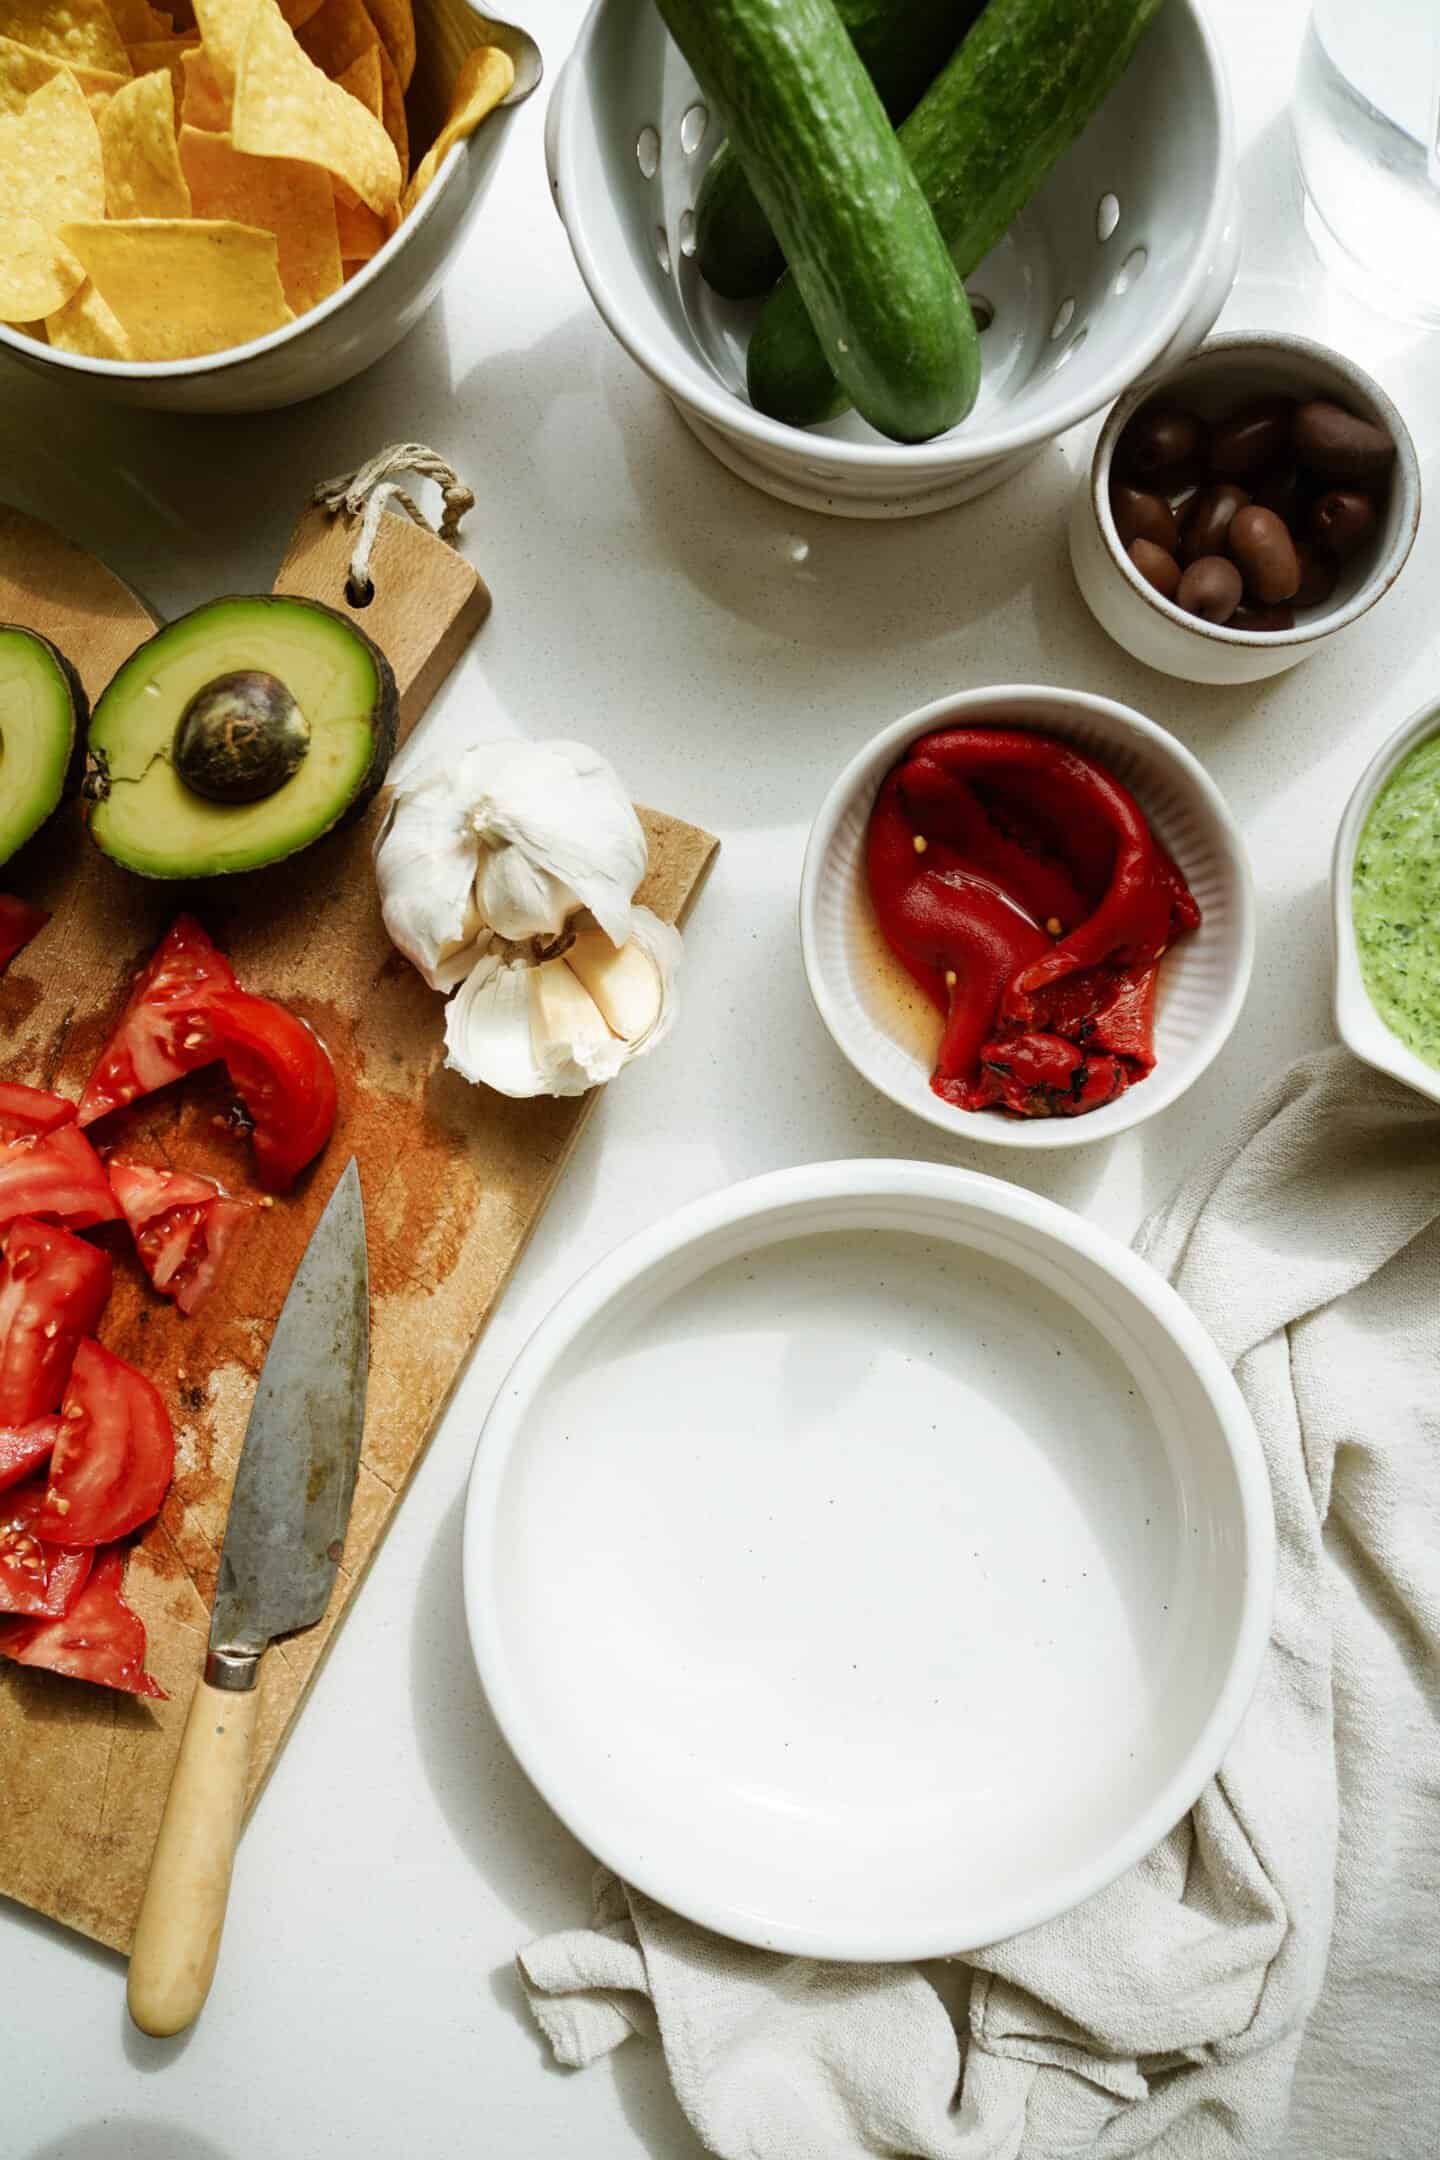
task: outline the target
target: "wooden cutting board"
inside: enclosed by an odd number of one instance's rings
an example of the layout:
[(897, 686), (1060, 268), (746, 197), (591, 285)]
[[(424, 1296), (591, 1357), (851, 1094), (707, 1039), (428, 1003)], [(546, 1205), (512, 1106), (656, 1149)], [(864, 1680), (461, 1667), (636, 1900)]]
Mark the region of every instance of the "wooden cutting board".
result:
[[(53, 919), (0, 980), (0, 1076), (77, 1095), (138, 967), (182, 907), (197, 912), (251, 988), (292, 1005), (315, 1025), (333, 1053), (341, 1098), (336, 1132), (314, 1172), (249, 1227), (212, 1299), (190, 1320), (149, 1289), (122, 1232), (99, 1233), (116, 1257), (116, 1287), (100, 1331), (106, 1344), (149, 1373), (169, 1402), (177, 1435), (176, 1475), (161, 1514), (130, 1560), (125, 1590), (150, 1631), (149, 1666), (171, 1697), (152, 1705), (31, 1669), (0, 1665), (0, 1891), (121, 1951), (128, 1948), (192, 1687), (202, 1661), (231, 1482), (258, 1374), (287, 1285), (332, 1186), (353, 1152), (366, 1204), (371, 1286), (371, 1371), (363, 1450), (350, 1529), (330, 1609), (316, 1628), (276, 1645), (265, 1660), (251, 1798), (253, 1803), (484, 1323), (538, 1220), (595, 1098), (511, 1102), (443, 1070), (442, 1003), (386, 940), (369, 858), (380, 809), (271, 871), (187, 887), (155, 885), (118, 871), (86, 840), (73, 804), (0, 874), (0, 884), (53, 910)], [(91, 557), (32, 521), (0, 508), (0, 621), (29, 622), (73, 658), (92, 698), (155, 623), (145, 604)], [(229, 1122), (222, 1067), (117, 1115), (104, 1135), (137, 1156), (209, 1172), (237, 1191), (255, 1192), (245, 1140)], [(387, 645), (412, 722), (489, 606), (462, 559), (453, 556), (452, 629), (438, 640), (412, 617), (355, 617)], [(666, 919), (684, 918), (717, 846), (706, 832), (643, 809), (651, 863), (640, 897)], [(276, 585), (343, 605), (344, 540), (316, 515), (303, 522)], [(387, 514), (375, 560), (403, 576), (412, 552), (439, 544)]]

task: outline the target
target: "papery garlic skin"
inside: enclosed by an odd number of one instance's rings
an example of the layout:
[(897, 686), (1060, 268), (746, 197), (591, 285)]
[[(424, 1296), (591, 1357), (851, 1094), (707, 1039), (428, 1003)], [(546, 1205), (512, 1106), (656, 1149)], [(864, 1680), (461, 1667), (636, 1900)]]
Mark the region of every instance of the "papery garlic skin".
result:
[(433, 989), (445, 991), (466, 979), (489, 942), (489, 931), (480, 914), (475, 893), (476, 851), (467, 805), (454, 793), (447, 776), (437, 775), (396, 792), (376, 841), (374, 859), (386, 932)]
[(473, 1083), (483, 1083), (510, 1097), (529, 1097), (546, 1092), (545, 1077), (535, 1059), (531, 1039), (529, 977), (534, 969), (524, 960), (503, 961), (493, 954), (485, 955), (447, 1006), (445, 1027), (446, 1065)]

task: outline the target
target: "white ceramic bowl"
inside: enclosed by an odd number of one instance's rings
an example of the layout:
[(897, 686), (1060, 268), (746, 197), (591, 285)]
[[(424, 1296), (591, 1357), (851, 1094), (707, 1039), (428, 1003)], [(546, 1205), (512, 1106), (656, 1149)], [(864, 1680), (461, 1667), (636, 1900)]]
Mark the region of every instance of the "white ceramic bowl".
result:
[(1360, 969), (1352, 913), (1352, 881), (1356, 849), (1366, 820), (1380, 792), (1404, 759), (1420, 744), (1440, 732), (1440, 708), (1431, 703), (1409, 718), (1385, 743), (1363, 773), (1348, 802), (1337, 835), (1332, 862), (1332, 916), (1334, 951), (1333, 1003), (1337, 1032), (1356, 1056), (1430, 1098), (1440, 1102), (1440, 1071), (1420, 1058), (1392, 1032), (1369, 999)]
[(407, 101), (416, 142), (422, 147), (440, 131), (456, 71), (466, 51), (491, 42), (511, 52), (517, 81), (500, 108), (468, 139), (452, 147), (424, 198), (375, 257), (337, 292), (284, 328), (219, 354), (172, 362), (118, 362), (63, 352), (0, 323), (0, 347), (39, 373), (66, 380), (77, 394), (96, 394), (126, 405), (194, 413), (236, 413), (277, 409), (323, 393), (352, 378), (392, 349), (418, 322), (435, 297), (482, 200), (509, 128), (511, 112), (541, 81), (540, 55), (529, 35), (477, 11), (465, 0), (416, 0), (418, 63)]
[(1251, 1694), (1269, 1628), (1273, 1535), (1266, 1470), (1249, 1416), (1211, 1341), (1169, 1285), (1134, 1255), (1066, 1210), (1002, 1182), (924, 1163), (850, 1161), (785, 1170), (706, 1197), (631, 1240), (581, 1278), (542, 1324), (505, 1381), (482, 1433), (469, 1489), (463, 1570), (470, 1632), (487, 1699), (519, 1762), (574, 1835), (631, 1883), (680, 1913), (738, 1939), (800, 1955), (886, 1961), (964, 1950), (1011, 1935), (1082, 1901), (1144, 1855), (1189, 1808), (1219, 1763)]
[(550, 100), (546, 140), (552, 188), (580, 270), (598, 311), (621, 344), (669, 395), (696, 436), (735, 474), (784, 501), (835, 514), (888, 518), (942, 509), (992, 488), (1062, 431), (1099, 408), (1139, 375), (1191, 352), (1212, 325), (1232, 284), (1239, 246), (1230, 101), (1217, 45), (1197, 0), (1172, 0), (1146, 34), (1125, 77), (1002, 242), (967, 282), (995, 311), (983, 338), (984, 378), (977, 407), (960, 427), (923, 446), (890, 443), (852, 415), (817, 429), (796, 429), (757, 414), (744, 395), (744, 347), (756, 307), (723, 302), (702, 283), (693, 256), (693, 201), (721, 132), (651, 0), (596, 0)]
[[(1243, 1004), (1254, 958), (1254, 899), (1244, 840), (1217, 787), (1190, 752), (1162, 728), (1126, 706), (1086, 693), (1043, 686), (1001, 686), (947, 695), (891, 724), (856, 754), (829, 789), (812, 826), (801, 877), (800, 932), (805, 972), (817, 1009), (838, 1046), (860, 1074), (893, 1101), (958, 1139), (1011, 1148), (1056, 1149), (1112, 1137), (1165, 1109), (1194, 1083), (1226, 1043)], [(930, 1048), (923, 1031), (904, 1025), (903, 1005), (922, 1009), (919, 991), (898, 995), (905, 978), (880, 944), (864, 883), (864, 835), (870, 812), (884, 776), (919, 737), (945, 726), (1023, 727), (1058, 737), (1094, 756), (1135, 795), (1158, 837), (1183, 871), (1203, 914), (1200, 930), (1178, 941), (1161, 965), (1155, 1034), (1157, 1064), (1150, 1075), (1112, 1102), (1078, 1118), (1013, 1119), (996, 1112), (961, 1112), (932, 1092)]]
[[(1402, 571), (1418, 527), (1421, 499), (1420, 469), (1412, 438), (1398, 409), (1371, 375), (1332, 349), (1289, 334), (1218, 336), (1168, 374), (1152, 373), (1117, 403), (1099, 437), (1088, 477), (1077, 488), (1070, 520), (1070, 554), (1081, 592), (1099, 622), (1132, 656), (1168, 674), (1196, 682), (1236, 685), (1283, 672), (1342, 635), (1386, 593)], [(1139, 574), (1120, 543), (1110, 508), (1111, 464), (1118, 437), (1138, 407), (1162, 396), (1190, 406), (1211, 419), (1252, 397), (1271, 393), (1329, 397), (1386, 428), (1396, 443), (1396, 465), (1386, 512), (1375, 546), (1344, 569), (1329, 603), (1298, 612), (1292, 631), (1250, 632), (1205, 623), (1166, 600)]]

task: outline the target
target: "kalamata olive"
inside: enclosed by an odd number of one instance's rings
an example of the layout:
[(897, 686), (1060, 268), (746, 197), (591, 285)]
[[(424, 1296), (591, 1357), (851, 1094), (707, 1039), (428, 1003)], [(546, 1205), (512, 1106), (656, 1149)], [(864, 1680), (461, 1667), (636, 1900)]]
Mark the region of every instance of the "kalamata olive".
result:
[(1309, 535), (1312, 541), (1342, 562), (1349, 559), (1374, 539), (1378, 526), (1378, 514), (1372, 499), (1358, 491), (1335, 489), (1321, 495), (1312, 508), (1309, 524)]
[(1199, 558), (1184, 570), (1175, 596), (1177, 604), (1188, 612), (1217, 625), (1227, 622), (1241, 602), (1243, 587), (1240, 571), (1233, 562), (1222, 556), (1215, 555)]
[(1230, 617), (1227, 626), (1233, 629), (1254, 632), (1273, 632), (1293, 629), (1295, 619), (1292, 607), (1287, 604), (1264, 605), (1242, 601)]
[(1128, 552), (1130, 559), (1143, 578), (1167, 599), (1174, 599), (1180, 582), (1181, 574), (1180, 567), (1174, 556), (1145, 537), (1138, 537), (1129, 544)]
[(1247, 598), (1269, 605), (1292, 599), (1300, 584), (1300, 568), (1292, 538), (1284, 523), (1272, 512), (1251, 504), (1235, 513), (1228, 528), (1227, 551), (1242, 573)]
[(1394, 460), (1395, 446), (1387, 431), (1328, 400), (1313, 400), (1300, 407), (1295, 420), (1295, 447), (1303, 466), (1330, 479), (1366, 486), (1376, 486), (1387, 480)]
[(1290, 450), (1296, 410), (1294, 399), (1282, 396), (1259, 397), (1236, 409), (1213, 430), (1210, 448), (1210, 467), (1219, 476), (1244, 477), (1281, 462)]
[(1308, 541), (1298, 541), (1295, 546), (1301, 572), (1301, 581), (1294, 598), (1294, 606), (1302, 609), (1326, 605), (1333, 593), (1338, 579), (1338, 570), (1334, 561)]
[(1177, 484), (1188, 472), (1204, 465), (1208, 436), (1206, 425), (1195, 413), (1178, 406), (1157, 403), (1146, 406), (1128, 422), (1117, 443), (1114, 459), (1115, 470), (1126, 478), (1145, 484), (1161, 480)]
[(1256, 504), (1273, 512), (1294, 532), (1303, 528), (1307, 513), (1309, 494), (1300, 470), (1293, 463), (1279, 466), (1256, 477), (1250, 496)]
[(1178, 529), (1174, 512), (1164, 496), (1120, 483), (1111, 487), (1111, 509), (1122, 546), (1128, 548), (1136, 538), (1144, 538), (1172, 555), (1178, 544)]
[(1225, 482), (1198, 490), (1187, 505), (1180, 523), (1180, 548), (1182, 561), (1187, 564), (1205, 555), (1223, 553), (1229, 524), (1236, 512), (1249, 504), (1251, 496), (1237, 484)]

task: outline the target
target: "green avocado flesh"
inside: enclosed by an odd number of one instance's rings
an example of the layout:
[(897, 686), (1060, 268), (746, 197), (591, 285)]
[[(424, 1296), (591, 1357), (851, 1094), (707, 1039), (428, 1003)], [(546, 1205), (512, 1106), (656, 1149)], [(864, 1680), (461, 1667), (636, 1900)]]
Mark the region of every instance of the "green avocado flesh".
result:
[(46, 640), (18, 626), (0, 625), (0, 865), (7, 861), (47, 820), (61, 800), (79, 722), (83, 725), (83, 709), (77, 713), (77, 688), (65, 662)]
[[(160, 630), (123, 665), (96, 704), (89, 731), (86, 788), (91, 836), (108, 856), (140, 875), (155, 878), (202, 877), (249, 870), (286, 858), (309, 845), (370, 799), (382, 782), (395, 742), (397, 700), (393, 675), (381, 651), (345, 617), (320, 604), (287, 596), (231, 597), (207, 604)], [(243, 779), (224, 791), (242, 798), (218, 800), (195, 762), (194, 716), (208, 708), (217, 724), (210, 741), (255, 761), (249, 778), (257, 796), (247, 801)], [(226, 678), (270, 681), (270, 694), (234, 721)], [(272, 723), (289, 727), (289, 749), (255, 740)], [(185, 763), (207, 792), (188, 784), (180, 766)], [(282, 718), (283, 688), (293, 702), (288, 724)]]

